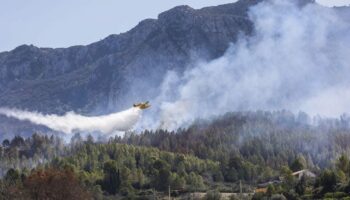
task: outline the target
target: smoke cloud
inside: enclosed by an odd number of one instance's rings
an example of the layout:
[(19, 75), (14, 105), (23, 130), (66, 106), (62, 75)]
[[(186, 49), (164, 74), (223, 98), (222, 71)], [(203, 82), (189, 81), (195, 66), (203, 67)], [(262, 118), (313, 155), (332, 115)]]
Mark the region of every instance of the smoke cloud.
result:
[(40, 113), (17, 110), (16, 109), (0, 108), (0, 114), (20, 120), (26, 120), (38, 125), (43, 125), (53, 130), (69, 134), (69, 133), (80, 132), (99, 132), (107, 134), (112, 133), (116, 131), (126, 131), (131, 129), (141, 117), (142, 110), (134, 107), (127, 110), (120, 112), (107, 115), (99, 116), (84, 116), (76, 114), (73, 112), (68, 112), (63, 116), (53, 115), (45, 115)]
[(231, 111), (264, 110), (276, 110), (285, 109), (297, 112), (304, 111), (310, 114), (331, 117), (337, 117), (342, 114), (350, 111), (350, 65), (350, 28), (349, 23), (340, 18), (334, 9), (328, 8), (315, 4), (311, 4), (301, 7), (288, 0), (272, 0), (262, 2), (250, 9), (249, 16), (254, 24), (255, 31), (252, 37), (243, 36), (227, 50), (224, 56), (208, 63), (199, 62), (193, 67), (188, 69), (182, 74), (169, 72), (162, 85), (162, 92), (153, 102), (160, 105), (159, 109), (150, 114), (142, 124), (147, 127), (174, 129), (188, 125), (196, 119), (201, 118), (207, 119)]
[[(286, 109), (294, 112), (303, 111), (313, 115), (318, 115), (328, 117), (337, 117), (350, 111), (350, 23), (340, 16), (335, 9), (325, 7), (315, 4), (311, 4), (301, 7), (297, 5), (291, 0), (266, 0), (249, 9), (249, 17), (254, 25), (254, 33), (250, 36), (241, 36), (235, 44), (231, 44), (224, 56), (210, 62), (198, 61), (182, 73), (169, 71), (162, 82), (160, 94), (150, 102), (156, 106), (149, 110), (138, 125), (138, 129), (150, 129), (163, 128), (172, 130), (190, 125), (196, 119), (208, 119), (232, 111), (277, 110)], [(71, 133), (78, 131), (110, 133), (114, 131), (123, 131), (131, 129), (141, 117), (141, 110), (137, 108), (132, 108), (125, 111), (108, 115), (87, 117), (70, 112), (63, 116), (43, 114), (10, 109), (0, 108), (0, 114), (22, 120), (27, 120), (35, 124), (43, 125), (60, 132)]]

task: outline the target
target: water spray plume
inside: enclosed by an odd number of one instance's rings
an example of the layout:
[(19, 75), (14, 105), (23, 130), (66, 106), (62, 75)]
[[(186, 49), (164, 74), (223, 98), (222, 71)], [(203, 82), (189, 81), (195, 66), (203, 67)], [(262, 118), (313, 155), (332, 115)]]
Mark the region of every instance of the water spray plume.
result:
[(99, 132), (107, 134), (112, 133), (115, 131), (126, 131), (131, 129), (138, 121), (141, 118), (142, 110), (141, 108), (136, 106), (121, 112), (114, 113), (106, 115), (98, 116), (84, 116), (77, 114), (73, 112), (69, 112), (62, 116), (57, 115), (53, 114), (47, 114), (47, 115), (36, 112), (32, 112), (15, 109), (4, 108), (0, 108), (0, 114), (10, 117), (15, 118), (22, 121), (29, 121), (34, 124), (41, 125), (45, 126), (53, 130), (69, 134), (79, 131), (80, 132)]

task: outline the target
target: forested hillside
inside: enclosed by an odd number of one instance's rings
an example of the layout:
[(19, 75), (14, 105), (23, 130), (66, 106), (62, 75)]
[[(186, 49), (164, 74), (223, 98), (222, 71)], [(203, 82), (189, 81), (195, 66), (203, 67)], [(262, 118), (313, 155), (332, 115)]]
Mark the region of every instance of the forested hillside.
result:
[(153, 131), (146, 131), (141, 134), (131, 134), (123, 138), (117, 138), (116, 141), (131, 144), (157, 147), (163, 150), (177, 152), (192, 154), (201, 158), (207, 158), (219, 161), (227, 164), (230, 158), (222, 155), (228, 155), (242, 159), (257, 165), (263, 164), (272, 168), (277, 169), (284, 165), (291, 164), (296, 157), (302, 157), (307, 167), (316, 169), (329, 167), (332, 160), (341, 154), (350, 150), (350, 119), (345, 115), (338, 119), (324, 119), (316, 117), (312, 118), (303, 112), (296, 115), (288, 111), (268, 112), (259, 111), (257, 112), (241, 112), (229, 113), (212, 121), (199, 121), (191, 126), (187, 129), (183, 129), (173, 132), (163, 130)]
[[(154, 193), (161, 196), (167, 193), (169, 185), (174, 196), (180, 196), (190, 192), (217, 190), (223, 192), (239, 192), (239, 182), (242, 182), (244, 192), (254, 192), (254, 188), (268, 187), (268, 193), (256, 193), (255, 198), (281, 193), (289, 199), (297, 199), (302, 196), (310, 198), (322, 197), (336, 191), (338, 196), (346, 196), (350, 192), (348, 184), (350, 173), (349, 150), (349, 119), (345, 116), (340, 119), (311, 119), (305, 114), (294, 115), (286, 111), (278, 112), (244, 112), (230, 113), (211, 121), (198, 121), (187, 129), (181, 129), (175, 132), (169, 132), (164, 130), (146, 131), (140, 134), (128, 133), (123, 137), (110, 138), (108, 142), (96, 141), (90, 136), (84, 139), (77, 133), (67, 145), (60, 138), (35, 135), (27, 139), (16, 137), (11, 140), (4, 140), (0, 149), (1, 167), (3, 171), (2, 194), (4, 198), (8, 195), (21, 195), (34, 197), (38, 195), (55, 195), (54, 186), (45, 189), (48, 193), (43, 194), (39, 188), (46, 187), (48, 181), (52, 184), (60, 184), (65, 181), (70, 181), (75, 189), (86, 195), (81, 197), (98, 199), (109, 198), (152, 198)], [(291, 173), (307, 168), (317, 175), (315, 179), (304, 178), (299, 179)], [(61, 188), (57, 190), (68, 190), (68, 188)]]

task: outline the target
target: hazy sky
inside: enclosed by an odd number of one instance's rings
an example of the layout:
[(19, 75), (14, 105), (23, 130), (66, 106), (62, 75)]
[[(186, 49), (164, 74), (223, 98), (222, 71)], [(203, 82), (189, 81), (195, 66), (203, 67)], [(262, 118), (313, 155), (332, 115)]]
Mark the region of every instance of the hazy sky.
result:
[[(113, 0), (59, 0), (54, 1), (42, 0), (0, 0), (0, 51), (5, 51), (10, 50), (21, 44), (32, 44), (41, 47), (65, 47), (73, 45), (88, 44), (102, 39), (110, 34), (124, 32), (135, 26), (141, 20), (147, 18), (156, 18), (159, 13), (178, 5), (190, 5), (191, 7), (198, 8), (232, 2), (236, 0), (149, 0), (145, 1), (141, 0), (129, 0), (125, 1)], [(350, 0), (317, 0), (322, 4), (330, 6), (337, 5), (350, 5)]]

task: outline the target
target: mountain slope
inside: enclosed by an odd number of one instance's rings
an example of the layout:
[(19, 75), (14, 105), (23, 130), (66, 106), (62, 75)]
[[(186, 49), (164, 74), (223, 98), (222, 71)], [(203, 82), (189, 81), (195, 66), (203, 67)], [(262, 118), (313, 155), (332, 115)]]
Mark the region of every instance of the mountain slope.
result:
[[(143, 91), (150, 87), (156, 87), (162, 79), (162, 75), (169, 69), (181, 70), (188, 64), (192, 56), (198, 56), (210, 59), (218, 57), (224, 53), (230, 42), (234, 42), (240, 32), (251, 33), (252, 26), (246, 15), (247, 7), (257, 1), (249, 1), (249, 4), (236, 3), (196, 10), (186, 6), (179, 6), (160, 14), (158, 19), (148, 19), (141, 22), (133, 29), (123, 34), (109, 36), (103, 40), (86, 46), (76, 46), (68, 48), (54, 49), (23, 45), (9, 52), (0, 53), (0, 90), (1, 94), (0, 101), (2, 106), (18, 107), (45, 112), (64, 112), (70, 110), (75, 110), (89, 112), (99, 106), (114, 108), (117, 103), (121, 108), (133, 102), (124, 102), (129, 98), (135, 100), (136, 96), (141, 98), (150, 94), (127, 94), (131, 88), (134, 92)], [(145, 80), (153, 80), (142, 85), (138, 84)]]

